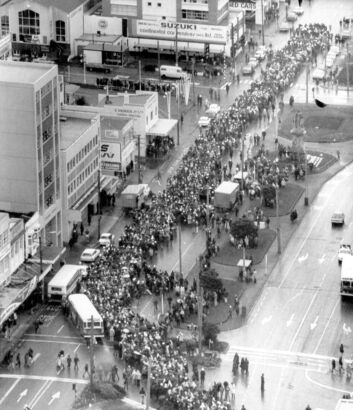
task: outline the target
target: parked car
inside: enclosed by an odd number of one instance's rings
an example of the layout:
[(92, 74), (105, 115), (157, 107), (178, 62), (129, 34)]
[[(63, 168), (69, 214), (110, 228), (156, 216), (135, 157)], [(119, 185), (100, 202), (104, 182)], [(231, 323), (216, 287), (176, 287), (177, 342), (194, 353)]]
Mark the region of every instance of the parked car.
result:
[(204, 116), (200, 117), (200, 118), (198, 122), (199, 127), (208, 127), (210, 125), (211, 119), (209, 117)]
[(291, 29), (291, 25), (287, 22), (282, 22), (279, 27), (279, 31), (282, 32), (287, 32)]
[(338, 255), (338, 261), (339, 265), (341, 263), (344, 256), (347, 255), (352, 255), (352, 252), (351, 245), (347, 244), (341, 244), (339, 248)]
[(251, 57), (249, 60), (248, 65), (253, 66), (254, 70), (258, 65), (258, 63), (259, 63), (257, 58), (255, 57)]
[(293, 11), (295, 14), (300, 16), (304, 13), (304, 9), (301, 7), (298, 6), (294, 8)]
[(297, 19), (297, 15), (293, 12), (288, 12), (287, 17), (287, 21), (290, 22), (295, 22)]
[(242, 69), (242, 74), (245, 75), (251, 75), (251, 77), (254, 73), (254, 67), (251, 65), (245, 65)]
[(115, 235), (114, 235), (110, 233), (102, 233), (99, 239), (99, 244), (102, 246), (108, 246), (114, 243)]
[(97, 259), (100, 255), (100, 250), (95, 248), (86, 248), (82, 253), (80, 259), (81, 262), (86, 263), (91, 263), (97, 260)]
[(208, 116), (213, 117), (217, 115), (220, 111), (220, 106), (217, 104), (211, 104), (207, 110), (206, 113)]
[(266, 52), (267, 54), (266, 48), (260, 48), (256, 51), (255, 55), (255, 59), (256, 57), (259, 61), (263, 61), (266, 57)]
[(332, 215), (331, 220), (331, 224), (334, 225), (342, 225), (344, 224), (344, 220), (345, 216), (343, 212), (336, 212)]

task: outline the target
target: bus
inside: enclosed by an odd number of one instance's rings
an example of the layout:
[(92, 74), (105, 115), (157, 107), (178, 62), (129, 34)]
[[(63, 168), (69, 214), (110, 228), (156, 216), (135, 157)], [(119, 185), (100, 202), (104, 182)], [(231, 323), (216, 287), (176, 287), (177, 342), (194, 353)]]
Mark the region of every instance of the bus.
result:
[(67, 297), (76, 290), (77, 284), (82, 278), (85, 274), (84, 269), (81, 265), (77, 265), (65, 264), (60, 269), (50, 281), (48, 284), (48, 297), (49, 301), (56, 302), (60, 302)]
[(343, 259), (342, 257), (341, 278), (340, 293), (342, 299), (345, 297), (353, 297), (353, 255), (344, 255)]
[[(101, 316), (93, 305), (89, 298), (84, 294), (71, 294), (68, 298), (70, 314), (69, 316), (74, 324), (79, 330), (83, 337), (88, 338), (92, 335), (96, 338), (104, 338), (104, 333), (103, 320)], [(93, 318), (93, 330), (92, 327), (92, 316)]]

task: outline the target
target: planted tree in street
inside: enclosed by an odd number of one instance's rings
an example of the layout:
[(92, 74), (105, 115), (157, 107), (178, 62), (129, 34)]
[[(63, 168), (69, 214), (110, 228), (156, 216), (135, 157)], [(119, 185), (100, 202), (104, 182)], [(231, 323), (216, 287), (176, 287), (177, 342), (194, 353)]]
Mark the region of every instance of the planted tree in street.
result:
[(248, 239), (248, 246), (253, 247), (256, 245), (258, 237), (258, 229), (252, 220), (250, 220), (247, 218), (241, 218), (234, 221), (231, 226), (231, 234), (237, 242), (241, 242), (243, 245)]

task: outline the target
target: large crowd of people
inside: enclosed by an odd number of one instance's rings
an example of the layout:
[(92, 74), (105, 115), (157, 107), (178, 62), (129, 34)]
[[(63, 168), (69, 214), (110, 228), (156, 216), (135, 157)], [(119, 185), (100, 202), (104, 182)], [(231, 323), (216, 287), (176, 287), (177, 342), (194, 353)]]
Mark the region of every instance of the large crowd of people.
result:
[[(207, 132), (199, 136), (183, 158), (176, 173), (168, 179), (166, 189), (153, 197), (149, 207), (138, 210), (133, 214), (132, 223), (127, 226), (116, 247), (106, 248), (97, 262), (91, 267), (84, 289), (103, 317), (107, 336), (114, 340), (121, 357), (126, 359), (128, 366), (138, 368), (142, 375), (147, 374), (147, 364), (150, 363), (152, 385), (151, 391), (171, 409), (188, 410), (202, 408), (206, 410), (227, 410), (231, 408), (230, 402), (219, 398), (213, 391), (202, 388), (189, 376), (187, 359), (179, 344), (167, 338), (168, 330), (174, 321), (183, 320), (188, 313), (197, 311), (197, 302), (194, 286), (190, 286), (181, 278), (156, 269), (152, 264), (152, 258), (161, 247), (169, 245), (176, 237), (177, 222), (205, 224), (208, 210), (207, 202), (222, 179), (222, 162), (225, 154), (231, 157), (249, 123), (261, 116), (265, 109), (270, 110), (280, 94), (294, 82), (301, 69), (303, 60), (311, 58), (312, 50), (320, 51), (330, 37), (327, 28), (319, 23), (299, 27), (283, 49), (275, 51), (262, 80), (254, 81), (249, 90), (243, 92), (228, 109), (224, 110), (213, 120)], [(131, 306), (146, 291), (157, 296), (162, 291), (173, 291), (179, 294), (175, 302), (170, 304), (170, 310), (155, 324), (135, 313)], [(258, 178), (265, 179), (270, 177), (263, 159), (260, 155), (257, 168)], [(128, 380), (127, 374), (132, 372), (126, 370), (124, 379)]]

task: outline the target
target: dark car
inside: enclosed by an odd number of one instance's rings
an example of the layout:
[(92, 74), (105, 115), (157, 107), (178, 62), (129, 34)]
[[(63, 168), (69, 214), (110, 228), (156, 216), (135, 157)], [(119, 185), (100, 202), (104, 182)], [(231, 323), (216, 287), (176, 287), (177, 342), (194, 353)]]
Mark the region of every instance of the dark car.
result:
[(153, 64), (148, 64), (144, 66), (143, 69), (144, 71), (149, 72), (156, 72), (156, 71), (158, 67), (157, 65)]

